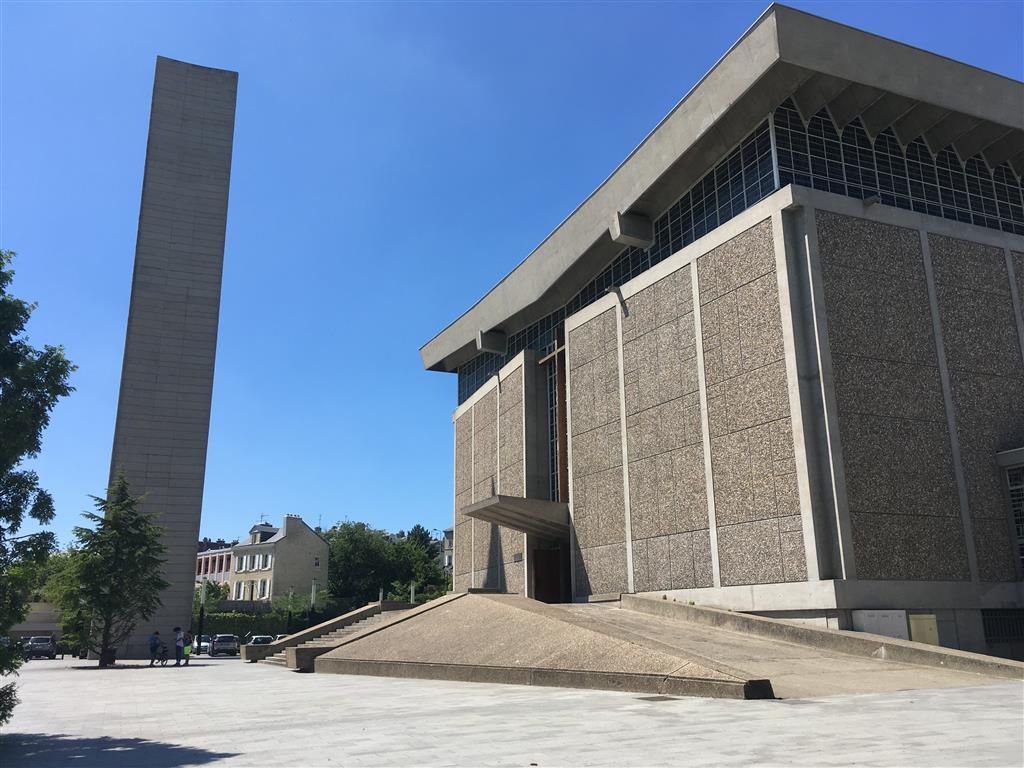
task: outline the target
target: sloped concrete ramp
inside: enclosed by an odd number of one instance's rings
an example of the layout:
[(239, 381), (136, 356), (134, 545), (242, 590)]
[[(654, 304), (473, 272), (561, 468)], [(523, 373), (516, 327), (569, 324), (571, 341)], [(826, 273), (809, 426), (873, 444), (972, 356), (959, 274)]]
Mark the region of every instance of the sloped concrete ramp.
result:
[(856, 633), (803, 629), (790, 623), (629, 596), (606, 604), (547, 605), (515, 595), (456, 593), (389, 618), (377, 626), (354, 634), (315, 661), (316, 672), (618, 690), (658, 694), (737, 698), (801, 698), (914, 689), (977, 686), (1024, 678), (1024, 664), (963, 652)]
[[(933, 651), (946, 658), (926, 663), (909, 663), (891, 658), (844, 652), (835, 631), (808, 630), (819, 636), (817, 644), (792, 642), (747, 631), (739, 631), (683, 619), (678, 613), (707, 612), (708, 609), (677, 606), (681, 611), (672, 611), (673, 606), (641, 598), (624, 598), (622, 602), (568, 605), (565, 610), (584, 614), (595, 622), (606, 623), (676, 648), (678, 653), (695, 653), (713, 657), (717, 662), (744, 669), (749, 676), (769, 679), (778, 698), (814, 698), (826, 696), (879, 693), (902, 690), (965, 687), (1005, 682), (1009, 679), (1021, 679), (1024, 665), (952, 650), (921, 646), (923, 652)], [(952, 664), (965, 661), (963, 657), (976, 657), (981, 663), (964, 668), (951, 668)], [(801, 630), (789, 622), (755, 619), (783, 629)], [(646, 613), (645, 609), (662, 609), (661, 615)], [(887, 638), (875, 638), (884, 641), (920, 646)], [(855, 633), (866, 639), (876, 636)]]
[(485, 594), (453, 594), (432, 602), (347, 639), (341, 646), (315, 659), (316, 673), (356, 674), (620, 690), (657, 694), (739, 698), (772, 698), (771, 684), (696, 654), (690, 654), (578, 613), (513, 595)]

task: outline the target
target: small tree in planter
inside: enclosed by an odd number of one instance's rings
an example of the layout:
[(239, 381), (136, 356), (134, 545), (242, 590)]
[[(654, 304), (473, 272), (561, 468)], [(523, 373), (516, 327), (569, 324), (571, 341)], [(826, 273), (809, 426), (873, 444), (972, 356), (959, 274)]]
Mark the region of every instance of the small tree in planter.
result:
[(124, 475), (118, 474), (105, 499), (93, 497), (99, 514), (85, 512), (84, 517), (94, 524), (94, 528), (76, 527), (77, 548), (59, 594), (65, 636), (99, 656), (99, 666), (104, 667), (114, 663), (116, 650), (132, 633), (139, 621), (147, 621), (161, 604), (160, 592), (170, 585), (162, 577), (164, 547), (160, 540), (162, 530), (152, 522), (152, 516), (139, 511), (140, 497), (132, 497)]

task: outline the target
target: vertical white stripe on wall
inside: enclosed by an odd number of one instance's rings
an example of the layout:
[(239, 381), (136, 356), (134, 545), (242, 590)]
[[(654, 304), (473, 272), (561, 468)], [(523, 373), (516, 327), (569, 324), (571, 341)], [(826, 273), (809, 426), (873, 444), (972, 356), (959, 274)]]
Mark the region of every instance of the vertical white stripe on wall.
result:
[[(470, 456), (471, 472), (471, 493), (470, 498), (471, 502), (476, 501), (475, 494), (475, 404), (470, 408), (471, 434), (471, 452)], [(475, 521), (469, 517), (470, 522), (471, 532), (470, 569), (470, 587), (475, 589), (476, 585), (475, 552)]]
[(947, 364), (932, 263), (928, 235), (925, 230), (919, 230), (920, 240), (938, 364), (948, 427), (954, 472), (958, 493), (962, 524), (969, 567), (972, 582), (977, 583), (979, 578), (976, 552), (966, 486), (961, 458), (955, 409), (952, 398), (950, 379)]
[(564, 406), (566, 410), (566, 447), (567, 455), (566, 459), (568, 499), (570, 524), (569, 529), (570, 587), (570, 601), (575, 603), (577, 594), (576, 575), (576, 554), (577, 544), (575, 536), (574, 513), (573, 451), (572, 412), (571, 404), (572, 400), (570, 360), (570, 340), (571, 334), (567, 329), (564, 335), (565, 385), (566, 393)]
[[(535, 363), (531, 362), (529, 357), (524, 357), (521, 373), (521, 389), (520, 393), (521, 413), (521, 451), (523, 484), (522, 491), (524, 497), (528, 497), (529, 483), (529, 477), (527, 459), (528, 444), (527, 439), (527, 370), (529, 366), (531, 383), (529, 393), (531, 398), (536, 398), (535, 378), (537, 374), (537, 367)], [(529, 576), (528, 563), (529, 557), (527, 536), (524, 532), (522, 536), (523, 558), (523, 575), (524, 581), (522, 594), (529, 598)]]
[(453, 420), (453, 532), (452, 563), (451, 571), (453, 591), (457, 570), (456, 564), (458, 557), (458, 553), (455, 547), (455, 534), (459, 520), (458, 519), (458, 495), (457, 488), (458, 466), (458, 444), (457, 437), (458, 433), (457, 418)]
[(852, 531), (845, 477), (845, 467), (839, 430), (838, 411), (830, 343), (828, 318), (826, 309), (817, 230), (816, 209), (804, 206), (804, 251), (810, 283), (811, 312), (813, 319), (814, 342), (821, 385), (821, 396), (824, 409), (824, 422), (825, 438), (828, 449), (828, 469), (837, 538), (839, 573), (834, 574), (834, 578), (852, 580), (857, 578), (856, 560), (853, 545)]
[[(790, 294), (789, 273), (784, 218), (797, 215), (792, 212), (780, 210), (773, 212), (771, 219), (775, 257), (779, 309), (780, 313), (787, 381), (787, 390), (797, 479), (807, 581), (817, 581), (820, 577), (819, 565), (810, 486), (809, 461), (804, 433), (804, 414), (802, 405), (799, 364), (801, 359), (797, 350), (796, 321), (793, 314), (798, 311)], [(795, 253), (793, 259), (798, 260), (801, 254)]]
[[(501, 443), (500, 420), (501, 381), (500, 372), (495, 374), (496, 389), (495, 424), (495, 448), (494, 452), (495, 464), (492, 484), (492, 495), (497, 495), (501, 490), (500, 478), (501, 464)], [(500, 537), (498, 551), (502, 553), (502, 559), (498, 566), (498, 580), (501, 591), (507, 591), (504, 572), (504, 560), (505, 554), (500, 545), (501, 532), (500, 527), (496, 534)], [(488, 570), (492, 564), (488, 561)]]
[(690, 264), (693, 312), (697, 366), (699, 399), (701, 418), (702, 441), (705, 472), (705, 485), (712, 566), (713, 586), (720, 587), (721, 583), (718, 547), (716, 514), (709, 424), (703, 343), (702, 322), (697, 262), (695, 259)]
[(1022, 361), (1024, 361), (1024, 310), (1017, 282), (1012, 252), (1007, 247), (1004, 251), (1010, 288), (1012, 302), (1014, 311), (1020, 349), (1021, 349)]
[(624, 504), (624, 524), (626, 555), (627, 592), (634, 593), (634, 577), (632, 543), (630, 490), (628, 453), (626, 423), (626, 415), (624, 375), (623, 331), (622, 327), (624, 303), (621, 293), (617, 293), (618, 299), (616, 303), (616, 346), (617, 354), (621, 449)]

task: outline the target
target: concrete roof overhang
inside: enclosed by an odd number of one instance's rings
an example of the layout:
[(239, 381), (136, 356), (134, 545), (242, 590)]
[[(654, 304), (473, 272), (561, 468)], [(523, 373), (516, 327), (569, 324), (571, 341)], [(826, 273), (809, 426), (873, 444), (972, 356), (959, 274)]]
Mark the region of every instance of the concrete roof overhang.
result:
[(805, 121), (825, 106), (840, 129), (859, 116), (871, 138), (890, 126), (902, 145), (922, 136), (934, 153), (951, 144), (964, 159), (980, 153), (992, 168), (1008, 160), (1018, 175), (1024, 175), (1024, 84), (966, 64), (774, 3), (606, 180), (528, 256), (481, 299), (419, 350), (426, 369), (450, 372), (476, 355), (478, 333), (496, 330), (512, 333), (564, 305), (624, 248), (612, 240), (611, 225), (618, 213), (634, 213), (657, 217), (781, 103), (791, 97)]
[(496, 495), (464, 507), (460, 512), (466, 516), (487, 522), (495, 523), (507, 528), (543, 538), (559, 540), (569, 540), (569, 513), (567, 504), (545, 500)]

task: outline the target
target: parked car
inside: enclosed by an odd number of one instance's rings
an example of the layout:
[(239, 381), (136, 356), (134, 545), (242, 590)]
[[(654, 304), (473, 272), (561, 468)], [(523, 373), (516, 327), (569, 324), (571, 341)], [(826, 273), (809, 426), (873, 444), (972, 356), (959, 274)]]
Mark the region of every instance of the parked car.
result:
[(290, 635), (286, 634), (278, 634), (274, 637), (275, 642), (282, 640), (288, 637)]
[(253, 645), (266, 645), (271, 644), (275, 641), (273, 636), (267, 635), (255, 635), (249, 640), (248, 644)]
[(29, 638), (23, 647), (23, 654), (26, 659), (39, 658), (44, 658), (55, 659), (57, 654), (57, 645), (53, 637), (47, 636), (35, 636)]
[(230, 634), (218, 634), (213, 636), (210, 646), (209, 654), (211, 657), (223, 654), (226, 655), (238, 655), (240, 646), (238, 637)]
[(194, 651), (197, 654), (210, 654), (210, 645), (211, 639), (210, 635), (205, 634), (198, 637), (195, 642)]

